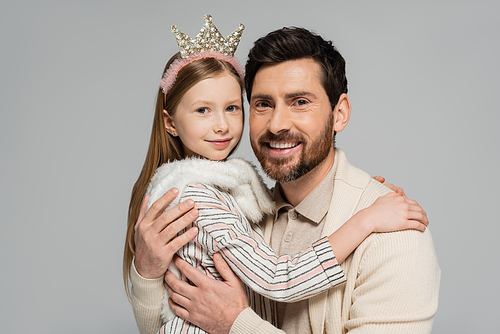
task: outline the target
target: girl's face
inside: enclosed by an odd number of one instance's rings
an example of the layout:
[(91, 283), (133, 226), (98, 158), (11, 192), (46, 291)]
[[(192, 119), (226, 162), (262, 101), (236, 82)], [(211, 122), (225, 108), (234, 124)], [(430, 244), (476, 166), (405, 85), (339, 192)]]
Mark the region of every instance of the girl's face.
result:
[(165, 111), (165, 125), (168, 131), (175, 136), (179, 136), (183, 144), (185, 155), (189, 157), (203, 157), (214, 160), (224, 160), (238, 143), (241, 137), (243, 126), (243, 117), (240, 85), (234, 77), (226, 72), (215, 77), (204, 79), (187, 91), (180, 101), (174, 115), (170, 117)]

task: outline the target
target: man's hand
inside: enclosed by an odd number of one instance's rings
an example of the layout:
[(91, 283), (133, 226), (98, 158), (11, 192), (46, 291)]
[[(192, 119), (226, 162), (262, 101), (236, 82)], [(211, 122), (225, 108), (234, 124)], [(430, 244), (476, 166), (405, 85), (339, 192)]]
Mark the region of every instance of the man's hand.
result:
[(178, 279), (170, 272), (165, 275), (165, 286), (169, 295), (169, 306), (176, 315), (194, 324), (210, 333), (217, 334), (228, 334), (233, 323), (242, 310), (249, 306), (248, 299), (241, 281), (232, 271), (219, 253), (215, 253), (213, 259), (217, 270), (222, 276), (225, 281), (221, 281), (210, 278), (176, 256), (174, 259), (174, 263), (193, 285), (187, 283)]
[(138, 273), (145, 278), (157, 278), (164, 275), (175, 253), (190, 240), (196, 236), (198, 228), (194, 227), (176, 238), (177, 233), (194, 221), (198, 216), (198, 212), (194, 207), (194, 202), (190, 200), (185, 201), (170, 209), (164, 212), (163, 211), (167, 206), (178, 195), (178, 190), (173, 188), (154, 203), (146, 213), (146, 210), (149, 194), (144, 200), (135, 229), (134, 241), (135, 243), (135, 257), (134, 264)]
[(395, 186), (395, 185), (385, 182), (385, 178), (381, 176), (375, 176), (372, 178), (386, 186), (395, 192), (399, 194), (403, 194), (401, 195), (406, 198), (406, 196), (402, 188), (398, 187)]

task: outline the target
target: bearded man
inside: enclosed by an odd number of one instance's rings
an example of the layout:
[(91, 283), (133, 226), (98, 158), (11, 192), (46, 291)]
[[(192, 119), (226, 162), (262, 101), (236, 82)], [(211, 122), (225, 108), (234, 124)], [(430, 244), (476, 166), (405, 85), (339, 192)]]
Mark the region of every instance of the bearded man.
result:
[[(277, 182), (274, 191), (277, 213), (260, 223), (266, 240), (278, 254), (294, 254), (307, 247), (314, 241), (335, 231), (355, 213), (372, 204), (377, 198), (390, 192), (389, 188), (374, 180), (365, 172), (349, 164), (343, 151), (335, 148), (335, 137), (348, 123), (352, 109), (348, 98), (344, 59), (329, 41), (303, 28), (283, 28), (270, 33), (256, 41), (249, 53), (245, 80), (246, 92), (250, 107), (250, 136), (252, 147), (264, 171)], [(310, 333), (314, 334), (333, 333), (430, 333), (438, 302), (440, 272), (429, 228), (423, 233), (413, 230), (370, 235), (341, 265), (347, 277), (347, 283), (306, 300), (278, 305), (279, 330), (262, 319), (249, 308), (242, 286), (218, 254), (213, 259), (226, 282), (212, 280), (178, 259), (173, 261), (193, 285), (177, 280), (171, 273), (165, 275), (172, 310), (178, 315), (211, 333)]]

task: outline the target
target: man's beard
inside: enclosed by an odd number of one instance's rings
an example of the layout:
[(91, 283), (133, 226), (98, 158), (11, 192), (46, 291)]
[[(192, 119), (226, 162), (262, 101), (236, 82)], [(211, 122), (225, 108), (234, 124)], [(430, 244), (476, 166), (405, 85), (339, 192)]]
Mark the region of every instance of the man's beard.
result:
[[(268, 131), (258, 139), (258, 144), (251, 143), (254, 152), (264, 171), (269, 177), (278, 182), (282, 183), (294, 181), (308, 173), (325, 160), (334, 144), (333, 125), (333, 112), (327, 123), (317, 138), (317, 139), (310, 143), (305, 140), (302, 134), (289, 132), (281, 133), (276, 135)], [(277, 158), (266, 155), (264, 147), (268, 147), (267, 143), (272, 142), (301, 142), (302, 146), (299, 161), (292, 165), (286, 167), (294, 158), (294, 156), (283, 158)]]

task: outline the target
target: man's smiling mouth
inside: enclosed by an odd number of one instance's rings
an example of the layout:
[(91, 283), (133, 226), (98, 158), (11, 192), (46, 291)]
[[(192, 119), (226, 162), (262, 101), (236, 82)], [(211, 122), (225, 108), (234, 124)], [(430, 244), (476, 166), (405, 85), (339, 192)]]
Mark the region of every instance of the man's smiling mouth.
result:
[(292, 142), (269, 142), (268, 145), (270, 148), (275, 149), (288, 149), (293, 148), (299, 145), (301, 143), (299, 142), (296, 141)]

